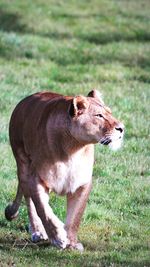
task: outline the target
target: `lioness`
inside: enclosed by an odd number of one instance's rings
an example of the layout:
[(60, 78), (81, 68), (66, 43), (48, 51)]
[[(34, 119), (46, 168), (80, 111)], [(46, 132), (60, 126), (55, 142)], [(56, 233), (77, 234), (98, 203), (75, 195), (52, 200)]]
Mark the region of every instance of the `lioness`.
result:
[[(49, 239), (54, 245), (63, 249), (67, 247), (82, 250), (83, 246), (77, 240), (77, 231), (90, 193), (92, 181), (92, 172), (94, 160), (94, 144), (99, 143), (116, 147), (120, 146), (123, 137), (124, 127), (117, 119), (113, 117), (109, 108), (105, 106), (98, 91), (94, 90), (89, 93), (87, 97), (81, 96), (71, 97), (49, 92), (43, 92), (34, 94), (24, 99), (18, 104), (13, 112), (10, 122), (10, 141), (13, 153), (17, 163), (18, 185), (18, 189), (16, 197), (12, 204), (8, 205), (5, 210), (5, 215), (8, 220), (12, 220), (17, 216), (22, 197), (24, 196), (27, 204), (32, 236), (32, 241), (35, 242), (44, 239)], [(67, 196), (67, 215), (65, 225), (57, 218), (49, 205), (49, 193), (53, 191), (58, 194)]]

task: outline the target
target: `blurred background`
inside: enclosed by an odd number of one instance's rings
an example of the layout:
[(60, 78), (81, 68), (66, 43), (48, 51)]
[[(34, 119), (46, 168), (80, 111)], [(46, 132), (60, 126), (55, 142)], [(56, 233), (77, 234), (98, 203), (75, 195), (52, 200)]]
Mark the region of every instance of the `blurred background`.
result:
[[(0, 266), (67, 266), (150, 266), (150, 133), (150, 121), (149, 117), (150, 111), (150, 0), (68, 0), (36, 0), (32, 1), (26, 0), (0, 0), (0, 199)], [(28, 223), (27, 213), (24, 201), (21, 206), (19, 219), (11, 224), (4, 219), (4, 207), (12, 200), (15, 195), (17, 183), (15, 162), (9, 145), (8, 128), (10, 116), (17, 103), (24, 97), (35, 92), (46, 90), (68, 95), (87, 94), (93, 87), (100, 90), (107, 105), (112, 109), (114, 116), (124, 122), (126, 129), (124, 144), (121, 150), (115, 153), (104, 147), (96, 145), (95, 151), (95, 164), (93, 178), (93, 188), (82, 223), (79, 234), (79, 238), (86, 248), (84, 254), (81, 255), (77, 252), (58, 251), (54, 248), (35, 245), (31, 243), (29, 235), (26, 230)], [(65, 221), (65, 198), (58, 198), (52, 194), (50, 202), (57, 215)]]

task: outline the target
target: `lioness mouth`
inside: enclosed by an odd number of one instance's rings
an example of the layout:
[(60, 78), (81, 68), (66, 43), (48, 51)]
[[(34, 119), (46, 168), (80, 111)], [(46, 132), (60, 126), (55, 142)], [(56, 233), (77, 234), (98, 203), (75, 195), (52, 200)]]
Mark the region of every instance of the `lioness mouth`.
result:
[(100, 143), (104, 145), (108, 145), (111, 141), (111, 139), (107, 138), (105, 139), (100, 142)]

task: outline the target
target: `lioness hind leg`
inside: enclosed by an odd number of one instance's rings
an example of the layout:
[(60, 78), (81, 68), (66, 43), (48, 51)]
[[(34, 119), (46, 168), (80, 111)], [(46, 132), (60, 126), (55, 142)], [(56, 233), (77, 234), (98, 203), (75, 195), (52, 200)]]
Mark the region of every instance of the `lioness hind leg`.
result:
[(45, 230), (41, 220), (37, 213), (35, 206), (31, 198), (29, 197), (25, 197), (28, 210), (28, 213), (30, 224), (31, 240), (34, 242), (38, 242), (42, 240), (47, 240), (48, 238), (48, 237)]
[(47, 191), (43, 185), (39, 183), (36, 182), (36, 179), (32, 179), (32, 184), (30, 184), (31, 188), (30, 187), (31, 197), (34, 203), (37, 213), (41, 220), (43, 224), (46, 231), (48, 237), (52, 244), (60, 248), (61, 248), (65, 249), (68, 244), (67, 233), (65, 229), (64, 230), (64, 225), (57, 217), (53, 212), (48, 202), (49, 200), (49, 195)]
[(82, 251), (84, 249), (81, 243), (78, 243), (77, 238), (77, 233), (81, 220), (83, 213), (84, 212), (91, 188), (91, 183), (89, 183), (77, 189), (75, 193), (71, 194), (70, 192), (67, 196), (67, 216), (66, 221), (65, 228), (67, 231), (67, 235), (69, 239), (70, 245), (69, 247), (72, 249), (76, 249)]
[(5, 213), (7, 219), (13, 219), (13, 217), (9, 215), (13, 214), (14, 217), (17, 216), (17, 211), (19, 207), (20, 201), (21, 203), (22, 194), (23, 194), (26, 200), (28, 211), (29, 219), (31, 227), (31, 231), (32, 235), (31, 237), (33, 242), (36, 242), (44, 239), (48, 239), (44, 228), (40, 219), (37, 214), (34, 204), (31, 198), (30, 199), (29, 179), (31, 175), (30, 174), (30, 160), (26, 154), (23, 147), (21, 148), (16, 149), (18, 150), (13, 150), (17, 165), (17, 173), (19, 182), (18, 186), (18, 190), (16, 198), (12, 205), (10, 205), (6, 208)]

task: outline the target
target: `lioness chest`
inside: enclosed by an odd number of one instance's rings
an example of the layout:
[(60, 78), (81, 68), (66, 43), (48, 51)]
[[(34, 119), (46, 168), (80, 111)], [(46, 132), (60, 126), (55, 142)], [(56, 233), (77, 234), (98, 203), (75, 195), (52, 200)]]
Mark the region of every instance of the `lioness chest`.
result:
[(47, 172), (44, 174), (44, 181), (50, 190), (55, 192), (58, 194), (66, 194), (70, 192), (73, 193), (81, 186), (86, 184), (89, 183), (92, 178), (93, 165), (94, 161), (94, 152), (93, 145), (88, 145), (85, 151), (85, 148), (84, 151), (81, 150), (74, 154), (70, 156), (68, 160), (66, 161), (57, 161), (53, 164), (47, 165), (45, 170), (43, 170)]

